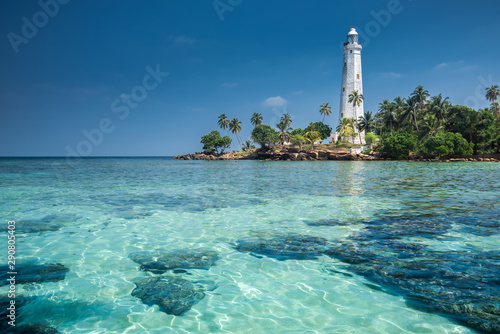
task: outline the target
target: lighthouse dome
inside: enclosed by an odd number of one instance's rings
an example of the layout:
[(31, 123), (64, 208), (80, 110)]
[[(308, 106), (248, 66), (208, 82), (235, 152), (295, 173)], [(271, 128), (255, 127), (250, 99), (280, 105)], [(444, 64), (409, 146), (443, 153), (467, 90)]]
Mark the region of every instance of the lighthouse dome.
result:
[(356, 35), (357, 36), (358, 34), (355, 29), (356, 28), (351, 28), (347, 36), (352, 36)]

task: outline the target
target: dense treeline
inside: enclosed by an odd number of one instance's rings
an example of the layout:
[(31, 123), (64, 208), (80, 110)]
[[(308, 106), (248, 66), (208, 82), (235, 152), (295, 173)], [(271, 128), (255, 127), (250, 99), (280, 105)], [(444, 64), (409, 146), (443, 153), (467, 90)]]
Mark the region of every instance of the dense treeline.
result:
[(394, 158), (406, 157), (410, 153), (422, 154), (445, 155), (451, 154), (466, 155), (500, 152), (500, 122), (498, 98), (499, 92), (498, 86), (495, 85), (486, 89), (486, 98), (492, 103), (490, 108), (475, 110), (469, 107), (460, 105), (453, 105), (440, 94), (432, 97), (422, 86), (418, 86), (408, 98), (396, 97), (392, 102), (385, 100), (380, 103), (378, 113), (374, 115), (370, 112), (366, 112), (364, 118), (360, 118), (359, 123), (363, 123), (367, 132), (373, 132), (381, 138), (377, 148), (381, 153)]
[[(356, 136), (360, 136), (364, 130), (367, 144), (376, 144), (374, 149), (386, 156), (399, 159), (407, 157), (411, 154), (430, 155), (467, 155), (500, 152), (500, 108), (497, 100), (500, 93), (497, 84), (486, 89), (486, 99), (491, 102), (491, 107), (477, 110), (461, 105), (454, 105), (441, 94), (433, 96), (420, 85), (407, 98), (397, 97), (392, 101), (387, 100), (381, 101), (377, 114), (367, 111), (357, 120), (350, 118), (342, 119), (336, 129), (339, 134), (339, 141), (346, 140), (351, 141)], [(263, 124), (262, 114), (254, 112), (250, 119), (254, 127), (251, 134), (251, 139), (263, 148), (279, 144), (291, 144), (301, 147), (305, 142), (313, 145), (330, 137), (332, 128), (323, 122), (325, 117), (331, 115), (332, 111), (328, 103), (324, 103), (319, 110), (324, 119), (320, 122), (312, 122), (305, 128), (292, 129), (292, 120), (289, 114), (283, 114), (276, 128)], [(234, 143), (230, 137), (230, 132), (234, 135), (241, 149), (249, 150), (255, 147), (251, 141), (243, 141), (239, 136), (242, 122), (237, 118), (230, 120), (222, 113), (218, 118), (218, 124), (221, 129), (227, 131), (227, 136), (222, 137), (216, 130), (202, 137), (203, 149), (220, 155)], [(355, 108), (363, 103), (364, 97), (355, 90), (349, 96), (349, 101)]]

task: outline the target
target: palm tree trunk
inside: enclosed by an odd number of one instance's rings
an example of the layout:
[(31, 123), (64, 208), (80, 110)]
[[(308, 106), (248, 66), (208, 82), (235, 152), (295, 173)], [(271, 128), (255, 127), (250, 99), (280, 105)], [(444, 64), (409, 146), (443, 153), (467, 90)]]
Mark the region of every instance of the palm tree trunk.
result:
[(416, 109), (414, 107), (414, 116), (416, 127), (418, 133), (419, 131), (417, 117), (416, 113)]
[(236, 150), (236, 147), (234, 142), (231, 137), (228, 129), (226, 129), (226, 131), (228, 135), (231, 139), (231, 141), (233, 145), (233, 149)]

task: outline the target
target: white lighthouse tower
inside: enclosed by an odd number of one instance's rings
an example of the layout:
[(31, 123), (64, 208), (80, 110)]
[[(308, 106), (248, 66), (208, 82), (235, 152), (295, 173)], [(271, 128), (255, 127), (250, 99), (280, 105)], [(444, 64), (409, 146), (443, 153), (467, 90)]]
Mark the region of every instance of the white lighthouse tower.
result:
[[(344, 54), (340, 105), (340, 115), (339, 113), (340, 122), (345, 118), (354, 118), (357, 125), (358, 118), (364, 116), (364, 112), (363, 101), (355, 107), (349, 101), (349, 96), (353, 91), (357, 91), (359, 95), (363, 95), (361, 56), (362, 47), (358, 42), (358, 34), (354, 28), (351, 28), (347, 36), (347, 41), (343, 47)], [(344, 138), (356, 144), (364, 144), (364, 130), (362, 133), (351, 138)], [(356, 128), (355, 132), (359, 132)]]

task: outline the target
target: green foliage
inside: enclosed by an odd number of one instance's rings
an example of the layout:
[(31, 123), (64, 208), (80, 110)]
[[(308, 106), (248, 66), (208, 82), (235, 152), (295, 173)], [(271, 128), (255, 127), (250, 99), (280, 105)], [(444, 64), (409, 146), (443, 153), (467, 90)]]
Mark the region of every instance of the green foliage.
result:
[(321, 141), (321, 137), (319, 132), (314, 130), (313, 130), (306, 132), (306, 133), (304, 137), (307, 142), (311, 143), (313, 147), (315, 142)]
[(254, 126), (261, 125), (263, 120), (262, 114), (256, 112), (252, 114), (251, 118), (251, 122)]
[[(492, 107), (481, 110), (475, 110), (466, 106), (454, 105), (446, 97), (441, 94), (433, 96), (420, 85), (406, 98), (397, 97), (394, 101), (384, 100), (380, 105), (379, 111), (374, 117), (373, 123), (376, 134), (382, 137), (399, 133), (416, 133), (421, 148), (429, 138), (440, 136), (444, 133), (449, 132), (458, 133), (470, 143), (474, 144), (474, 154), (500, 152), (500, 145), (498, 141), (500, 130), (500, 123), (496, 120), (500, 119), (500, 104), (496, 101), (500, 93), (498, 86), (486, 87), (486, 99), (492, 102)], [(439, 150), (443, 155), (447, 151), (444, 146)], [(363, 119), (358, 120), (360, 126), (364, 125)], [(347, 134), (351, 130), (344, 126), (344, 130)]]
[(242, 147), (243, 151), (248, 151), (254, 149), (255, 147), (250, 140), (248, 140), (244, 142)]
[(399, 159), (408, 157), (410, 153), (416, 149), (416, 142), (415, 138), (411, 133), (403, 132), (404, 133), (393, 134), (383, 139), (379, 151), (386, 156), (395, 159)]
[(256, 125), (251, 134), (252, 140), (257, 143), (263, 147), (267, 147), (273, 145), (274, 145), (280, 141), (278, 134), (278, 132), (268, 125)]
[(320, 106), (320, 110), (319, 111), (322, 116), (323, 114), (323, 118), (322, 122), (324, 122), (325, 116), (330, 116), (332, 112), (331, 107), (330, 108), (329, 103), (325, 103)]
[(354, 119), (352, 118), (343, 118), (337, 127), (336, 130), (339, 134), (339, 141), (342, 140), (347, 137), (351, 137), (355, 135), (354, 124)]
[[(287, 121), (283, 116), (281, 119), (281, 120), (276, 126), (279, 130), (278, 135), (281, 141), (282, 146), (284, 143), (289, 141), (290, 137), (290, 132), (288, 132), (292, 129), (288, 126), (291, 122), (291, 120)], [(289, 114), (284, 114), (287, 115)]]
[(304, 136), (306, 132), (305, 130), (300, 128), (295, 128), (297, 129), (293, 129), (290, 134), (292, 136), (294, 136), (298, 134), (303, 136), (303, 134)]
[(365, 134), (365, 138), (366, 144), (371, 145), (376, 143), (378, 139), (378, 136), (370, 132), (368, 132)]
[(330, 136), (332, 131), (332, 128), (326, 124), (322, 122), (316, 122), (312, 123), (309, 123), (309, 124), (304, 130), (305, 133), (303, 135), (308, 132), (313, 131), (314, 131), (318, 132), (321, 139), (322, 140), (324, 140), (331, 137)]
[(201, 137), (201, 143), (204, 145), (203, 148), (206, 151), (213, 153), (215, 151), (218, 155), (220, 150), (221, 155), (225, 149), (230, 147), (232, 141), (229, 136), (222, 137), (218, 130), (214, 130), (208, 134)]
[(460, 155), (472, 155), (473, 151), (474, 143), (468, 143), (459, 133), (445, 132), (446, 133), (441, 133), (436, 136), (431, 136), (423, 143), (421, 147), (421, 151), (426, 154), (449, 155), (455, 154)]
[(297, 134), (291, 136), (290, 140), (293, 145), (299, 146), (299, 148), (301, 148), (303, 143), (307, 142), (306, 141), (305, 137), (302, 135), (297, 133)]

